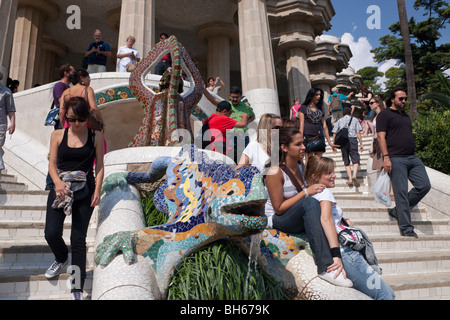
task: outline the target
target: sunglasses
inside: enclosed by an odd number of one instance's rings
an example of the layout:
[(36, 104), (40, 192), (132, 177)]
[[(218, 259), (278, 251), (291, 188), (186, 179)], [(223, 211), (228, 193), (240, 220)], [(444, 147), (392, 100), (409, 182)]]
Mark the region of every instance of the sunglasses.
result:
[(280, 129), (283, 127), (281, 126), (274, 126), (273, 129)]
[(401, 102), (406, 101), (409, 99), (407, 97), (400, 97), (398, 98)]
[(368, 105), (372, 105), (378, 102), (375, 101), (372, 101), (368, 103), (370, 104)]
[(77, 122), (83, 123), (81, 122), (86, 122), (87, 119), (85, 118), (78, 118), (70, 117), (66, 117), (66, 120), (71, 123), (74, 122), (79, 121)]

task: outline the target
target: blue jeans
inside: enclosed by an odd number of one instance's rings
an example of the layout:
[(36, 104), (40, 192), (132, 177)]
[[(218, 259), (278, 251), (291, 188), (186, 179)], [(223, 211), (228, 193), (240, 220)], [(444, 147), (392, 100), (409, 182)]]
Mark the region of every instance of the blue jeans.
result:
[[(431, 187), (431, 185), (423, 163), (416, 155), (405, 157), (395, 157), (390, 159), (392, 164), (392, 169), (390, 176), (392, 183), (396, 206), (394, 210), (393, 214), (397, 216), (399, 227), (401, 232), (406, 233), (414, 230), (414, 227), (411, 223), (411, 214), (410, 210), (420, 202), (423, 197), (427, 194)], [(412, 183), (413, 187), (408, 193), (408, 180)]]
[(367, 262), (360, 253), (349, 248), (345, 248), (342, 254), (342, 261), (347, 276), (353, 283), (353, 288), (376, 300), (395, 300), (395, 295), (392, 289), (387, 285)]
[(306, 232), (307, 238), (314, 256), (315, 263), (319, 274), (326, 272), (328, 266), (334, 263), (331, 254), (329, 244), (321, 225), (321, 208), (318, 200), (309, 197), (299, 201), (283, 214), (273, 216), (273, 228), (288, 233), (299, 233)]

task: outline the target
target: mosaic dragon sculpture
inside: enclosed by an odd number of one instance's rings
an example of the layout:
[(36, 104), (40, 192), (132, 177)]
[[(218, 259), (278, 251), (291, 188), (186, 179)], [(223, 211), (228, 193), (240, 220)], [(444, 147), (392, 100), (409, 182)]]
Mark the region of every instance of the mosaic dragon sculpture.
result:
[(220, 161), (209, 160), (206, 154), (190, 145), (184, 145), (176, 158), (163, 157), (155, 160), (147, 173), (123, 172), (110, 174), (103, 183), (104, 192), (108, 193), (118, 188), (125, 190), (129, 184), (156, 181), (166, 175), (167, 181), (155, 192), (154, 201), (158, 210), (169, 215), (166, 224), (134, 231), (123, 231), (107, 236), (96, 250), (95, 263), (103, 268), (108, 266), (118, 254), (122, 253), (124, 261), (131, 265), (135, 260), (135, 254), (143, 256), (152, 266), (158, 286), (165, 297), (173, 270), (179, 262), (191, 252), (219, 239), (230, 238), (243, 250), (250, 251), (249, 235), (263, 233), (258, 251), (260, 251), (258, 261), (273, 275), (280, 281), (291, 298), (306, 299), (366, 299), (366, 296), (353, 289), (334, 286), (318, 278), (314, 261), (307, 242), (303, 235), (289, 235), (273, 229), (265, 229), (267, 222), (264, 212), (264, 207), (267, 197), (262, 181), (262, 176), (255, 167), (244, 167), (235, 171), (228, 165)]
[[(140, 128), (128, 147), (157, 146), (176, 146), (181, 142), (180, 135), (183, 129), (188, 131), (185, 137), (193, 137), (190, 122), (190, 117), (192, 110), (197, 104), (201, 98), (203, 89), (203, 81), (198, 70), (186, 49), (178, 42), (175, 36), (171, 37), (155, 45), (149, 53), (136, 67), (130, 74), (130, 87), (134, 95), (144, 108), (144, 116)], [(157, 93), (145, 85), (145, 76), (154, 65), (169, 52), (172, 59), (172, 65), (163, 75), (160, 82), (160, 92)], [(184, 70), (191, 84), (188, 93), (180, 94), (179, 86), (183, 84), (182, 74)]]

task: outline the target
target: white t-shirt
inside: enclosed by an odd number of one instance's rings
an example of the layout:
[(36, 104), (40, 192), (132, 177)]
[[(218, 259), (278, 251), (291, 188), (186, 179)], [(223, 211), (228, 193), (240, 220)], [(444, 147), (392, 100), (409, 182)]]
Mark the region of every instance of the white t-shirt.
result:
[[(325, 188), (322, 192), (314, 195), (312, 196), (319, 201), (330, 201), (332, 204), (332, 216), (336, 229), (339, 224), (340, 224), (341, 220), (343, 217), (343, 213), (342, 209), (338, 206), (337, 205), (336, 201), (331, 191), (327, 188)], [(342, 246), (340, 246), (342, 252)]]
[(244, 150), (243, 153), (244, 154), (248, 157), (250, 161), (250, 165), (256, 167), (263, 174), (264, 170), (266, 163), (270, 158), (268, 154), (264, 151), (260, 144), (256, 141), (251, 141)]
[[(118, 63), (118, 71), (121, 72), (127, 72), (126, 70), (126, 66), (131, 63), (135, 65), (136, 65), (136, 60), (132, 60), (130, 57), (127, 57), (120, 59)], [(129, 53), (133, 52), (135, 56), (135, 57), (140, 59), (140, 56), (138, 50), (133, 48), (129, 48), (126, 46), (122, 46), (124, 47), (120, 47), (117, 53), (117, 55)]]

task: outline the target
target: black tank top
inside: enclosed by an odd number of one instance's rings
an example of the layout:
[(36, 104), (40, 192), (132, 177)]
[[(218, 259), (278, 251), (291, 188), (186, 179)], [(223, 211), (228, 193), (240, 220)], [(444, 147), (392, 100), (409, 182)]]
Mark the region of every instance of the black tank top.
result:
[(95, 181), (93, 174), (93, 165), (95, 157), (94, 135), (92, 130), (88, 129), (88, 138), (86, 143), (83, 147), (77, 148), (73, 148), (69, 147), (67, 143), (68, 135), (68, 127), (64, 131), (64, 135), (59, 147), (58, 152), (57, 168), (63, 171), (83, 171), (87, 173), (89, 183), (90, 182)]

